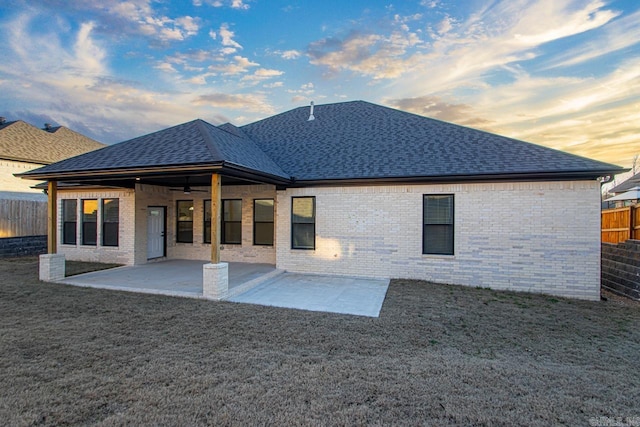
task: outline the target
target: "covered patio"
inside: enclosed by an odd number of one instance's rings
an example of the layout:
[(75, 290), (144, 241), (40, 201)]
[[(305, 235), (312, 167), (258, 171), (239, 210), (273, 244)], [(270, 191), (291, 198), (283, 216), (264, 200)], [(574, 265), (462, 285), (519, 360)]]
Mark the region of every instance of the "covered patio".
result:
[[(146, 293), (197, 298), (208, 298), (203, 292), (203, 266), (208, 262), (196, 260), (173, 259), (133, 266), (125, 266), (67, 277), (56, 282), (60, 283), (69, 284), (78, 286)], [(270, 264), (262, 264), (231, 262), (228, 267), (229, 275), (229, 286), (228, 293), (218, 299), (227, 299), (245, 292), (260, 283), (283, 273)]]
[[(226, 295), (218, 299), (241, 303), (245, 303), (373, 317), (378, 317), (385, 298), (390, 280), (292, 273), (285, 272), (270, 264), (262, 264), (231, 262), (228, 267), (229, 277), (229, 289)], [(203, 293), (203, 267), (206, 261), (186, 260), (167, 260), (134, 266), (127, 266), (66, 277), (55, 282), (77, 286), (182, 297), (212, 299)]]

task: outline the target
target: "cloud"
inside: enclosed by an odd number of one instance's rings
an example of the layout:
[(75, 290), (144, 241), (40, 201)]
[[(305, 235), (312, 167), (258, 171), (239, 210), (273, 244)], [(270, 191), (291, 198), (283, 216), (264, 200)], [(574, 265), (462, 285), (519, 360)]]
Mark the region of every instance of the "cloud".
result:
[(245, 9), (243, 10), (249, 9), (249, 5), (244, 3), (243, 0), (232, 0), (231, 5), (232, 8), (237, 9)]
[(216, 93), (211, 93), (198, 96), (192, 101), (194, 105), (204, 105), (216, 108), (222, 108), (268, 114), (272, 114), (274, 110), (266, 101), (264, 95), (256, 94), (238, 94)]
[(173, 66), (173, 65), (167, 62), (161, 62), (154, 66), (154, 68), (155, 68), (165, 72), (173, 73), (177, 73), (178, 72)]
[[(188, 104), (185, 95), (148, 90), (141, 85), (114, 77), (108, 63), (109, 52), (94, 39), (95, 22), (83, 22), (75, 34), (61, 22), (52, 21), (46, 29), (34, 29), (38, 15), (34, 12), (20, 14), (0, 28), (2, 38), (7, 41), (0, 67), (0, 74), (9, 80), (20, 84), (3, 85), (3, 99), (8, 100), (20, 100), (20, 110), (27, 110), (34, 114), (45, 115), (66, 126), (73, 125), (73, 129), (86, 129), (87, 135), (105, 142), (114, 142), (147, 132), (181, 119), (191, 119), (193, 113), (181, 105)], [(11, 104), (7, 101), (5, 108), (10, 109)], [(56, 53), (43, 55), (43, 51)]]
[(260, 81), (280, 76), (285, 72), (278, 70), (261, 68), (257, 70), (252, 74), (242, 78), (243, 81)]
[(219, 72), (217, 73), (228, 75), (236, 75), (248, 72), (248, 68), (259, 66), (259, 63), (251, 62), (248, 58), (237, 55), (239, 56), (233, 56), (232, 61), (234, 62), (228, 62), (217, 64), (210, 65), (208, 68), (209, 70)]
[(284, 59), (289, 59), (287, 60), (295, 59), (301, 56), (303, 54), (302, 53), (296, 50), (288, 50), (286, 51), (280, 52), (281, 57)]
[(242, 49), (242, 46), (234, 40), (235, 34), (233, 31), (229, 30), (229, 26), (227, 23), (223, 23), (218, 31), (218, 35), (220, 36), (222, 45), (226, 47), (233, 48), (228, 51), (232, 53), (236, 51), (236, 49)]
[(197, 34), (199, 30), (199, 18), (188, 16), (167, 17), (153, 8), (154, 0), (131, 0), (127, 1), (115, 0), (103, 0), (99, 2), (84, 0), (71, 1), (63, 0), (44, 0), (37, 3), (40, 8), (49, 8), (52, 13), (66, 12), (80, 16), (83, 20), (89, 11), (92, 16), (91, 20), (95, 21), (95, 31), (118, 36), (143, 35), (150, 38), (159, 44), (165, 44), (169, 42), (181, 41)]
[(546, 70), (555, 68), (571, 66), (583, 63), (638, 44), (640, 41), (640, 10), (622, 18), (614, 20), (605, 25), (597, 38), (593, 38), (589, 41), (581, 44), (576, 47), (566, 50), (549, 61)]
[(441, 98), (436, 96), (424, 96), (419, 97), (400, 99), (391, 99), (384, 102), (399, 109), (449, 122), (453, 122), (462, 125), (489, 130), (491, 125), (492, 121), (479, 117), (478, 113), (469, 105), (461, 103), (448, 103)]
[(225, 5), (234, 9), (245, 10), (249, 9), (249, 5), (242, 0), (232, 0), (228, 1), (216, 0), (194, 0), (193, 3), (196, 6), (201, 6), (205, 3), (209, 5), (217, 8), (225, 6)]
[[(315, 93), (315, 88), (314, 83), (310, 82), (305, 84), (301, 85), (299, 89), (289, 89), (285, 90), (289, 93), (294, 94), (300, 94), (297, 96), (306, 95), (310, 95), (314, 93)], [(301, 99), (306, 99), (305, 97), (301, 97)]]
[(343, 39), (329, 37), (311, 43), (306, 52), (311, 58), (310, 62), (315, 65), (322, 65), (334, 74), (342, 70), (347, 70), (372, 77), (374, 79), (389, 79), (399, 77), (407, 70), (406, 66), (407, 62), (403, 57), (407, 50), (421, 42), (415, 33), (395, 31), (388, 36), (354, 31)]
[(264, 88), (268, 88), (269, 89), (282, 87), (284, 86), (284, 82), (280, 81), (276, 81), (278, 82), (267, 83), (263, 85)]

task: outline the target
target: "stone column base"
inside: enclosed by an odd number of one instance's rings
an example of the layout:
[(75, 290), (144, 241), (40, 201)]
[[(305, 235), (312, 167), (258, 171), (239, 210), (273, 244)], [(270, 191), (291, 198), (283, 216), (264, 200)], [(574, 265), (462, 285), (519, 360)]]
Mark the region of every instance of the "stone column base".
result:
[(51, 282), (64, 279), (65, 275), (65, 254), (44, 254), (39, 256), (39, 280)]
[(210, 299), (219, 300), (226, 298), (228, 296), (229, 286), (228, 263), (221, 262), (216, 264), (210, 263), (203, 265), (203, 296)]

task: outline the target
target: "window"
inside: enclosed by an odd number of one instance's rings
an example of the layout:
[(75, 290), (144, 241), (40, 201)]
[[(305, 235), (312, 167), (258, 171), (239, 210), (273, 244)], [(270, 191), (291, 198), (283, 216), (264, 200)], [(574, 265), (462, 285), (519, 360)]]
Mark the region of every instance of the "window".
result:
[(242, 202), (240, 199), (236, 200), (222, 200), (223, 210), (222, 215), (221, 234), (222, 232), (221, 243), (226, 244), (241, 244), (242, 238), (241, 234)]
[(82, 214), (82, 245), (97, 245), (97, 215), (98, 201), (95, 199), (87, 199), (81, 200), (82, 208), (81, 206)]
[(204, 232), (203, 241), (205, 243), (211, 243), (211, 200), (204, 200), (203, 232)]
[(254, 245), (268, 245), (272, 246), (274, 241), (274, 199), (256, 199), (254, 202), (254, 231), (253, 235)]
[(423, 208), (423, 254), (454, 255), (454, 195), (424, 195)]
[(62, 244), (68, 244), (75, 245), (77, 236), (77, 200), (73, 199), (63, 199), (62, 204), (63, 217)]
[(315, 249), (315, 197), (292, 197), (292, 249)]
[(177, 203), (177, 227), (176, 242), (183, 243), (193, 243), (193, 211), (194, 207), (193, 200), (179, 200)]
[(119, 199), (102, 199), (102, 246), (118, 246), (119, 240)]

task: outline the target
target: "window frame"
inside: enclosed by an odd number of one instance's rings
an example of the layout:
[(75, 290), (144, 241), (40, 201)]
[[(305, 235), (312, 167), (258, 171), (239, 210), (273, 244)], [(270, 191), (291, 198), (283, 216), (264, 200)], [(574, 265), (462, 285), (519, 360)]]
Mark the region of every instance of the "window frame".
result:
[[(208, 202), (209, 206), (209, 211), (211, 211), (211, 199), (204, 199), (203, 202), (203, 243), (207, 244), (211, 244), (211, 227), (212, 221), (211, 214), (209, 215), (206, 214), (207, 210), (206, 207)], [(206, 232), (207, 228), (207, 224), (209, 229), (209, 233)]]
[[(423, 194), (422, 226), (423, 233), (422, 234), (422, 254), (426, 255), (455, 256), (455, 194)], [(451, 202), (450, 207), (450, 221), (447, 223), (427, 223), (426, 219), (427, 199), (430, 197), (445, 197), (450, 198)], [(450, 252), (440, 251), (433, 251), (427, 252), (426, 244), (427, 242), (428, 226), (435, 227), (439, 227), (446, 226), (450, 228), (449, 235), (451, 250)]]
[[(102, 232), (101, 239), (102, 246), (107, 247), (119, 247), (120, 215), (119, 202), (119, 198), (102, 198), (101, 201), (101, 228)], [(118, 221), (108, 221), (106, 216), (107, 210), (105, 209), (106, 203), (110, 201), (117, 201), (118, 217)], [(115, 244), (110, 243), (106, 243), (105, 237), (109, 235), (107, 232), (107, 224), (116, 224), (115, 229)]]
[[(316, 196), (292, 196), (291, 199), (291, 249), (300, 250), (316, 250)], [(294, 222), (294, 205), (296, 199), (311, 199), (313, 206), (313, 222)], [(294, 240), (295, 233), (295, 229), (297, 224), (312, 224), (313, 228), (313, 247), (301, 246), (296, 246)]]
[[(253, 199), (253, 245), (260, 246), (274, 246), (275, 238), (275, 227), (274, 229), (275, 221), (275, 202), (274, 198), (260, 198), (258, 199)], [(272, 207), (272, 221), (256, 221), (256, 201), (272, 201), (271, 209)], [(256, 243), (256, 229), (257, 224), (271, 224), (271, 243)]]
[[(78, 238), (77, 234), (78, 214), (78, 199), (62, 199), (61, 207), (62, 209), (62, 228), (61, 232), (62, 236), (62, 244), (67, 245), (77, 245)], [(66, 217), (67, 210), (66, 208), (66, 204), (72, 202), (75, 204), (73, 211), (74, 215), (74, 221), (68, 221)], [(66, 241), (67, 233), (67, 225), (72, 225), (73, 225), (71, 229), (73, 232), (73, 241)]]
[[(221, 199), (221, 213), (220, 217), (221, 225), (221, 234), (220, 243), (228, 245), (242, 245), (242, 199), (235, 198), (233, 199)], [(225, 221), (225, 209), (227, 202), (231, 202), (234, 201), (240, 201), (240, 221)], [(227, 241), (226, 224), (239, 224), (240, 228), (239, 241)]]
[[(194, 232), (193, 227), (193, 223), (195, 207), (194, 200), (192, 199), (182, 199), (180, 200), (176, 200), (176, 234), (175, 238), (177, 243), (193, 243), (193, 236)], [(191, 220), (189, 221), (181, 220), (179, 215), (180, 211), (180, 204), (186, 202), (191, 202), (191, 208), (190, 210), (191, 214)], [(180, 240), (180, 224), (185, 223), (191, 223), (191, 239), (187, 241), (188, 240)]]
[[(98, 246), (98, 233), (99, 199), (80, 199), (81, 202), (80, 206), (81, 218), (81, 245), (86, 246)], [(85, 202), (95, 202), (95, 221), (87, 221), (85, 218)], [(86, 234), (85, 225), (93, 223), (94, 224), (93, 241), (88, 243), (86, 238), (88, 233)]]

